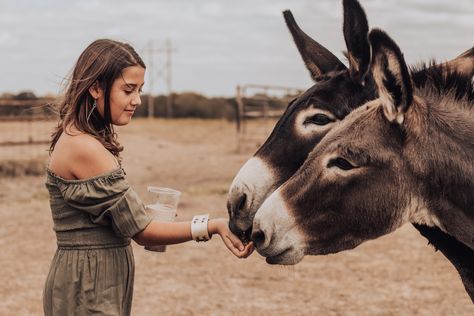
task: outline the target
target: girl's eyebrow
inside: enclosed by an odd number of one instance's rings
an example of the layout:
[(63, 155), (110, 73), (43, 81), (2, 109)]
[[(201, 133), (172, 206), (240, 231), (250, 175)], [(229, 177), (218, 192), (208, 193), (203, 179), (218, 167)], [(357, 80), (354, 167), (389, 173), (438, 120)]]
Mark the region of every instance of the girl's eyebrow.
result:
[[(126, 87), (130, 88), (134, 88), (140, 85), (133, 83), (129, 83), (125, 82), (125, 79), (124, 81), (124, 85), (123, 83), (122, 88)], [(139, 86), (142, 87), (143, 87), (145, 83), (144, 83)]]

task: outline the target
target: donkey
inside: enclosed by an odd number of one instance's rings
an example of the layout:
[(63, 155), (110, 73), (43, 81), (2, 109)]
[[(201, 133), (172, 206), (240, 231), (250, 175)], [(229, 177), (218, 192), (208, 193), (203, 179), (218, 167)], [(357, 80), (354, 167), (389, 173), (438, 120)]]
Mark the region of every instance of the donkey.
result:
[(249, 239), (254, 214), (267, 196), (292, 175), (302, 165), (310, 151), (335, 124), (355, 109), (367, 101), (375, 99), (376, 89), (371, 76), (366, 76), (370, 58), (370, 46), (368, 40), (368, 23), (364, 11), (356, 1), (343, 1), (344, 21), (343, 31), (349, 58), (349, 69), (328, 50), (310, 37), (299, 28), (290, 11), (283, 11), (284, 18), (302, 58), (315, 84), (300, 96), (291, 102), (266, 141), (257, 151), (254, 156), (244, 164), (235, 177), (229, 190), (228, 205), (230, 220), (230, 229), (244, 240)]
[[(259, 253), (265, 257), (269, 264), (296, 264), (306, 255), (318, 255), (338, 252), (354, 248), (363, 242), (389, 233), (408, 222), (427, 228), (434, 227), (443, 233), (442, 241), (447, 241), (446, 235), (470, 254), (466, 267), (472, 278), (474, 242), (474, 140), (474, 92), (470, 77), (454, 72), (446, 71), (446, 66), (441, 65), (423, 68), (421, 72), (410, 74), (400, 49), (385, 32), (375, 29), (368, 34), (373, 53), (369, 71), (376, 84), (378, 97), (351, 112), (344, 120), (332, 128), (310, 153), (301, 167), (266, 199), (257, 211), (253, 223), (252, 238)], [(474, 288), (471, 279), (463, 283), (474, 303)]]

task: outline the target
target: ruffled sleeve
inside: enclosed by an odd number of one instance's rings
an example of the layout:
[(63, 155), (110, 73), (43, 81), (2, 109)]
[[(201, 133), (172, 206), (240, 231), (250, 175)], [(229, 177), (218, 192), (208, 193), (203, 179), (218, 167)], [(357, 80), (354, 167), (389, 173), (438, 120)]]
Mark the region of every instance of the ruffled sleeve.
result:
[(83, 180), (77, 180), (63, 181), (59, 184), (65, 203), (71, 207), (80, 211), (88, 213), (90, 218), (93, 223), (101, 225), (111, 225), (117, 235), (127, 237), (132, 237), (144, 229), (150, 223), (151, 219), (146, 213), (144, 204), (139, 197), (126, 180), (124, 171), (121, 168), (110, 174)]

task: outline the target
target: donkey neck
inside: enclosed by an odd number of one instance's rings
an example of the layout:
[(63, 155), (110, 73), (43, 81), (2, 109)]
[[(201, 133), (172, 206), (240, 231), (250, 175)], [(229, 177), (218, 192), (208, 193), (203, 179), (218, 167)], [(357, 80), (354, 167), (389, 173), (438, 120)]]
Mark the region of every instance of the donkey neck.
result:
[(416, 205), (413, 209), (410, 220), (414, 223), (418, 223), (438, 227), (474, 250), (474, 137), (474, 107), (469, 100), (457, 100), (451, 93), (440, 97), (428, 92), (425, 96), (415, 97), (415, 101), (406, 114), (406, 142), (404, 152), (405, 158), (412, 173), (415, 186), (419, 191), (419, 197), (415, 199)]

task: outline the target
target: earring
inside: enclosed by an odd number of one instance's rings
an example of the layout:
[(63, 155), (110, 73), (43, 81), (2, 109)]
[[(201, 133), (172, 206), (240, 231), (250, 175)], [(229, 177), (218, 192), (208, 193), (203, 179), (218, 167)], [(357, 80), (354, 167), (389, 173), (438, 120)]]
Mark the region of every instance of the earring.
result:
[(89, 121), (89, 119), (92, 114), (94, 110), (97, 106), (97, 100), (96, 102), (95, 98), (92, 106), (87, 116), (86, 121)]

